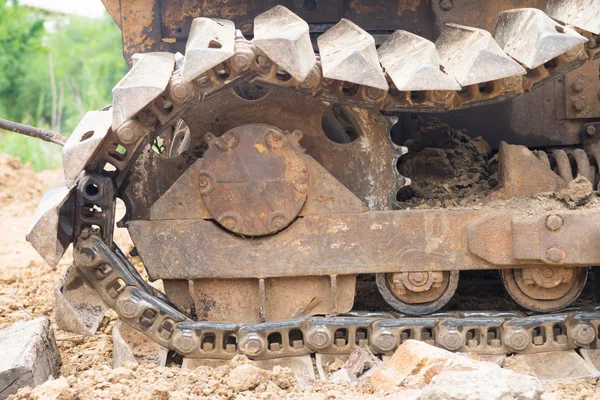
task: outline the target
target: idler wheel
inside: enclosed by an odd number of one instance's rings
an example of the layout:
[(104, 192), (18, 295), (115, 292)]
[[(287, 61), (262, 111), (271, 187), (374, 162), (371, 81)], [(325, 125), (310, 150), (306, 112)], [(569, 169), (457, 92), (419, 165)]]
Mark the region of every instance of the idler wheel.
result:
[(379, 291), (388, 304), (401, 313), (412, 315), (423, 315), (430, 314), (437, 311), (447, 304), (449, 300), (453, 297), (458, 285), (459, 271), (430, 272), (417, 272), (387, 273), (377, 274), (376, 280)]
[(505, 269), (501, 271), (502, 280), (507, 291), (514, 301), (528, 310), (539, 312), (547, 312), (559, 310), (568, 306), (577, 299), (584, 287), (587, 279), (588, 267), (579, 268), (561, 267), (542, 267), (537, 268)]

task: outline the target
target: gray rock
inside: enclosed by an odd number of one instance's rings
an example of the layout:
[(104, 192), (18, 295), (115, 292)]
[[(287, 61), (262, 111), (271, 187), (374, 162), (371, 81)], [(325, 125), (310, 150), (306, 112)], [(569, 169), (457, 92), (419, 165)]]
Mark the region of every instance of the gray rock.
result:
[(0, 332), (0, 390), (0, 400), (6, 399), (10, 395), (15, 393), (22, 387), (34, 387), (43, 383), (51, 376), (57, 377), (59, 373), (61, 362), (53, 331), (48, 318), (42, 317), (29, 321), (18, 322)]
[(453, 371), (443, 372), (433, 378), (428, 386), (424, 387), (420, 399), (436, 400), (540, 400), (543, 389), (540, 380), (532, 376), (522, 375), (509, 370), (502, 369), (494, 364), (489, 364), (482, 368), (470, 371)]

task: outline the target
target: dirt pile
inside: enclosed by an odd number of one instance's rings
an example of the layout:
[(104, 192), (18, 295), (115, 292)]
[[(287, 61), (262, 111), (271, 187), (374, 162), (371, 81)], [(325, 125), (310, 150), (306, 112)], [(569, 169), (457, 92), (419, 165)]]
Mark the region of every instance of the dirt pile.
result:
[(399, 194), (399, 200), (402, 208), (426, 207), (445, 207), (466, 206), (488, 195), (496, 183), (494, 178), (490, 176), (487, 166), (489, 156), (491, 152), (490, 146), (481, 138), (472, 139), (463, 131), (455, 130), (436, 120), (432, 120), (429, 125), (421, 129), (417, 138), (408, 140), (403, 144), (410, 150), (400, 161), (399, 170), (402, 175), (411, 179), (411, 185), (402, 189)]
[(39, 199), (43, 193), (48, 185), (35, 173), (31, 164), (23, 165), (18, 158), (6, 155), (0, 155), (0, 206), (8, 204), (15, 201), (28, 202)]

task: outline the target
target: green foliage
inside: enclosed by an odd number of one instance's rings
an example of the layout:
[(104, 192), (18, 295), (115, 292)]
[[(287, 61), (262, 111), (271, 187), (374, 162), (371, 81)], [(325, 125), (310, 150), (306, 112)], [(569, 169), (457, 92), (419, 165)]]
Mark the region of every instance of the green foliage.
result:
[[(108, 15), (102, 21), (44, 13), (27, 8), (7, 5), (7, 0), (0, 0), (0, 117), (53, 130), (64, 135), (69, 135), (87, 111), (103, 108), (112, 102), (112, 88), (128, 70), (121, 52), (121, 37), (119, 29)], [(0, 151), (18, 156), (25, 162), (32, 162), (36, 170), (47, 168), (56, 168), (60, 166), (60, 147), (12, 133), (0, 132)], [(44, 30), (44, 21), (49, 28)]]

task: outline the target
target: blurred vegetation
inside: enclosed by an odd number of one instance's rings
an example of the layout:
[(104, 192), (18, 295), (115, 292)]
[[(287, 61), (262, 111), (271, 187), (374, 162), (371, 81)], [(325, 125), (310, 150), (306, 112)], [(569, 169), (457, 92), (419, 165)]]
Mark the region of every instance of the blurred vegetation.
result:
[[(112, 103), (112, 88), (128, 70), (122, 56), (120, 30), (107, 14), (103, 21), (51, 13), (19, 6), (15, 1), (0, 0), (0, 117), (19, 122), (52, 130), (65, 135), (69, 135), (87, 111), (102, 108)], [(20, 157), (23, 162), (31, 162), (37, 170), (60, 167), (60, 147), (10, 132), (0, 131), (0, 153), (6, 153)]]

